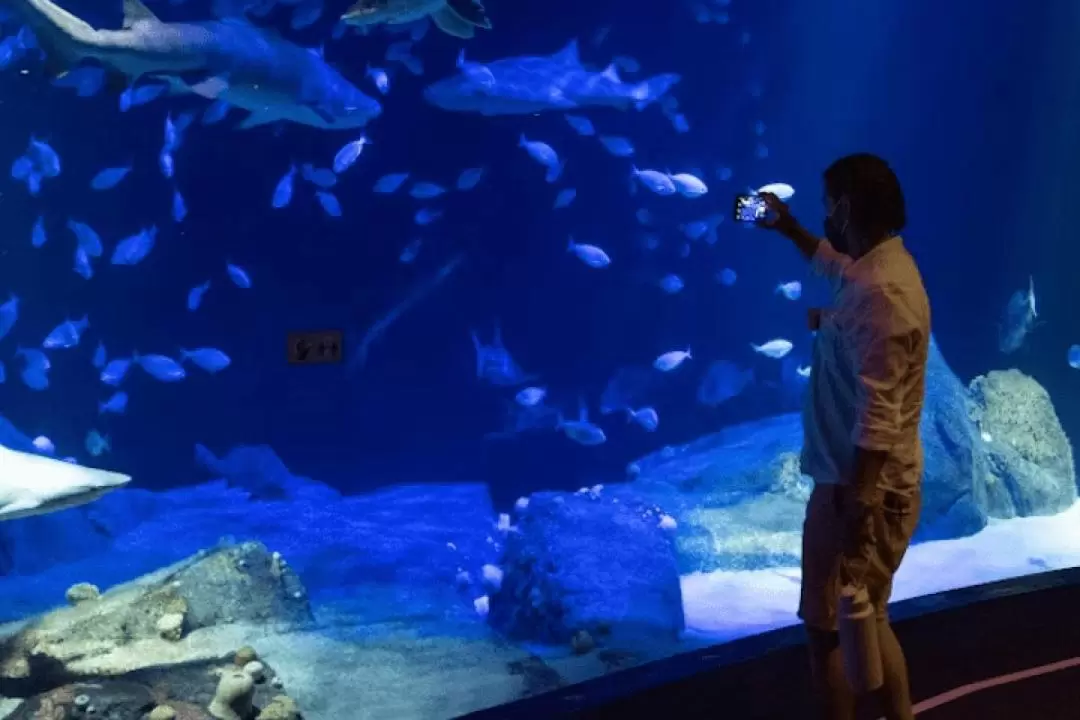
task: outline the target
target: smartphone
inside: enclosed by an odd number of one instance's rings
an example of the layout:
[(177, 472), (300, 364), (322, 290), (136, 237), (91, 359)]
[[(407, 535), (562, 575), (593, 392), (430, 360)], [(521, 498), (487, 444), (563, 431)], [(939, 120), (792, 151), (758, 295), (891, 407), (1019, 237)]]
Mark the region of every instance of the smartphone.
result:
[(737, 195), (735, 199), (734, 218), (737, 222), (748, 223), (759, 223), (766, 219), (768, 215), (768, 207), (763, 197), (759, 195), (747, 195)]

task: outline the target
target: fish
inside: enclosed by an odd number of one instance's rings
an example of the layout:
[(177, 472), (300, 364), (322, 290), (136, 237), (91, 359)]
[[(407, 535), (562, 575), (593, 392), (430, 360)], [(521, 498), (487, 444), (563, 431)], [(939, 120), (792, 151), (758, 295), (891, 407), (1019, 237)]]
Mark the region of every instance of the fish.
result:
[(123, 26), (116, 30), (98, 29), (49, 0), (6, 0), (6, 4), (32, 31), (52, 65), (74, 67), (85, 60), (94, 61), (112, 74), (155, 82), (176, 93), (195, 94), (211, 100), (221, 100), (250, 112), (237, 129), (248, 129), (282, 120), (323, 129), (361, 128), (381, 113), (381, 105), (354, 86), (318, 54), (299, 46), (270, 31), (259, 28), (240, 17), (185, 23), (164, 23), (139, 0), (123, 0)]
[(328, 189), (332, 188), (337, 184), (338, 178), (334, 171), (328, 168), (319, 168), (309, 163), (306, 163), (301, 166), (301, 173), (303, 178), (308, 182), (317, 187), (324, 189)]
[(31, 235), (31, 245), (35, 248), (41, 248), (47, 241), (47, 235), (44, 224), (44, 217), (39, 217), (35, 222), (32, 228)]
[(485, 169), (481, 167), (471, 168), (462, 170), (457, 179), (455, 184), (457, 191), (470, 191), (476, 187), (484, 176)]
[(98, 408), (99, 414), (111, 413), (116, 414), (123, 414), (126, 410), (128, 399), (128, 394), (123, 391), (117, 391), (104, 402), (99, 403)]
[(205, 109), (202, 115), (201, 122), (204, 126), (208, 126), (217, 124), (225, 119), (231, 107), (227, 101), (223, 99), (218, 99), (211, 102)]
[(789, 300), (795, 301), (801, 298), (802, 290), (802, 284), (798, 281), (792, 281), (790, 282), (778, 284), (774, 292), (781, 295)]
[(356, 161), (360, 156), (365, 146), (370, 142), (367, 137), (362, 135), (358, 138), (345, 144), (335, 155), (332, 165), (335, 173), (340, 174), (349, 169)]
[(0, 521), (47, 514), (89, 503), (130, 482), (131, 477), (123, 474), (84, 466), (32, 453), (24, 453), (0, 445)]
[(736, 271), (730, 268), (723, 268), (717, 273), (716, 277), (717, 281), (722, 285), (729, 287), (735, 284), (737, 280), (737, 275)]
[(185, 200), (179, 190), (174, 189), (172, 205), (172, 218), (174, 222), (181, 223), (186, 217), (188, 212)]
[(203, 297), (210, 287), (211, 281), (208, 280), (201, 284), (193, 287), (189, 291), (187, 297), (187, 310), (194, 311), (200, 307)]
[(1066, 357), (1067, 357), (1067, 362), (1070, 367), (1074, 369), (1080, 369), (1080, 345), (1076, 344), (1072, 344), (1068, 349)]
[(391, 194), (397, 191), (406, 182), (409, 177), (409, 173), (392, 173), (380, 177), (375, 183), (372, 188), (373, 192), (383, 194)]
[(389, 76), (385, 69), (368, 65), (365, 71), (365, 76), (371, 79), (375, 85), (377, 90), (383, 95), (387, 95), (390, 89), (390, 81)]
[(671, 176), (671, 178), (680, 195), (689, 198), (697, 198), (705, 195), (708, 191), (707, 185), (697, 177), (690, 173), (678, 173)]
[(399, 261), (404, 264), (410, 264), (417, 258), (422, 246), (422, 239), (416, 238), (411, 241), (404, 247), (399, 255)]
[(231, 363), (229, 356), (222, 351), (215, 348), (200, 348), (193, 350), (180, 349), (181, 362), (190, 361), (203, 370), (212, 374), (216, 373), (228, 367)]
[(751, 346), (754, 351), (767, 357), (775, 359), (780, 359), (787, 355), (793, 348), (793, 344), (788, 340), (780, 338), (776, 338), (760, 345), (751, 343)]
[(668, 274), (662, 278), (659, 282), (660, 287), (666, 292), (670, 294), (675, 294), (681, 291), (684, 286), (684, 282), (678, 275), (672, 274)]
[(522, 369), (514, 360), (504, 345), (501, 335), (501, 325), (496, 322), (492, 343), (488, 345), (483, 344), (474, 330), (471, 335), (476, 355), (476, 374), (478, 379), (485, 380), (493, 385), (507, 387), (525, 384), (531, 381), (535, 377), (525, 373)]
[(418, 182), (413, 185), (409, 192), (410, 196), (416, 199), (431, 199), (439, 196), (445, 193), (446, 189), (440, 185), (430, 182)]
[(116, 246), (110, 260), (111, 265), (121, 265), (130, 266), (135, 265), (145, 259), (156, 243), (157, 229), (155, 225), (149, 228), (145, 228), (139, 232), (120, 241)]
[(177, 382), (183, 380), (186, 376), (186, 372), (180, 363), (170, 357), (158, 354), (141, 355), (133, 352), (132, 361), (137, 364), (149, 375), (162, 382)]
[(3, 384), (6, 380), (6, 369), (4, 363), (0, 360), (0, 384)]
[(1019, 349), (1023, 344), (1027, 336), (1035, 326), (1038, 317), (1033, 278), (1029, 276), (1029, 285), (1027, 291), (1019, 290), (1012, 295), (1004, 311), (998, 327), (999, 333), (999, 348), (1002, 353), (1009, 354)]
[(0, 306), (0, 340), (8, 335), (18, 321), (20, 300), (16, 295), (11, 294), (8, 300)]
[(243, 268), (227, 262), (226, 269), (227, 273), (231, 281), (238, 287), (242, 289), (250, 289), (252, 286), (252, 282), (247, 272)]
[(551, 146), (541, 141), (529, 140), (524, 134), (520, 134), (518, 145), (525, 150), (534, 161), (548, 169), (548, 178), (554, 172), (561, 172), (559, 156)]
[(89, 325), (88, 315), (76, 321), (66, 320), (58, 325), (48, 334), (43, 343), (44, 349), (66, 349), (74, 347), (79, 343), (82, 334)]
[(654, 170), (639, 170), (636, 166), (632, 168), (632, 176), (641, 182), (641, 184), (654, 193), (663, 196), (672, 195), (677, 192), (676, 186), (672, 178), (665, 173)]
[(567, 207), (572, 204), (577, 194), (576, 188), (564, 188), (557, 194), (553, 205), (553, 209), (562, 209)]
[(601, 428), (588, 420), (588, 412), (585, 403), (581, 400), (578, 420), (572, 421), (567, 421), (559, 414), (556, 429), (562, 432), (571, 440), (585, 446), (594, 446), (606, 442), (606, 435)]
[(381, 24), (402, 25), (429, 17), (442, 32), (461, 39), (472, 39), (477, 28), (490, 30), (492, 26), (481, 0), (359, 0), (345, 11), (340, 20), (349, 25), (363, 27)]
[(635, 149), (631, 141), (627, 138), (620, 136), (599, 136), (598, 139), (608, 153), (616, 157), (629, 157), (635, 154)]
[(101, 67), (85, 66), (62, 74), (53, 79), (52, 84), (55, 87), (74, 89), (77, 96), (82, 98), (91, 97), (99, 93), (105, 84), (106, 74)]
[(569, 126), (579, 135), (585, 137), (589, 137), (595, 135), (595, 128), (591, 121), (586, 117), (568, 113), (563, 116)]
[(755, 375), (752, 369), (744, 369), (727, 360), (719, 360), (711, 363), (697, 390), (697, 400), (700, 404), (710, 407), (715, 407), (738, 396), (754, 381)]
[(795, 194), (795, 190), (791, 185), (784, 183), (770, 183), (760, 187), (753, 193), (758, 194), (770, 193), (774, 195), (780, 200), (786, 202)]
[(103, 245), (100, 237), (97, 232), (87, 224), (79, 221), (69, 219), (67, 223), (68, 229), (75, 235), (77, 247), (81, 249), (86, 253), (88, 257), (100, 257), (103, 253)]
[(84, 441), (84, 445), (88, 453), (93, 457), (98, 457), (111, 449), (110, 439), (106, 436), (102, 436), (97, 430), (89, 430)]
[(342, 209), (339, 199), (332, 193), (325, 190), (318, 190), (315, 194), (316, 198), (326, 215), (333, 218), (341, 217), (342, 213)]
[(446, 111), (476, 113), (487, 116), (502, 115), (524, 115), (550, 111), (563, 111), (586, 107), (643, 108), (663, 97), (681, 78), (677, 73), (663, 74), (635, 83), (623, 83), (613, 65), (599, 72), (588, 69), (581, 64), (577, 40), (572, 40), (563, 48), (550, 56), (520, 56), (503, 58), (486, 64), (468, 60), (463, 50), (458, 56), (456, 75), (437, 81), (424, 89), (424, 98), (431, 104)]
[(131, 171), (132, 167), (128, 166), (105, 168), (98, 173), (91, 179), (90, 186), (93, 190), (102, 191), (116, 187)]
[(598, 269), (606, 267), (611, 264), (611, 259), (604, 250), (594, 245), (576, 243), (571, 236), (568, 241), (568, 252), (574, 254), (583, 262), (590, 267)]
[(118, 107), (121, 112), (127, 112), (136, 107), (148, 104), (163, 96), (169, 87), (163, 83), (153, 83), (140, 86), (130, 85), (127, 89), (123, 91), (119, 97)]
[(24, 361), (24, 366), (20, 375), (23, 382), (29, 389), (40, 392), (48, 388), (49, 384), (48, 372), (51, 368), (51, 363), (46, 355), (40, 350), (18, 347), (15, 353), (17, 357), (22, 357)]
[(515, 401), (520, 405), (524, 407), (533, 407), (543, 401), (547, 393), (546, 388), (534, 387), (527, 387), (518, 392), (515, 396)]
[(282, 209), (288, 206), (291, 202), (293, 196), (297, 166), (291, 165), (289, 169), (281, 177), (276, 184), (271, 200), (271, 206), (275, 209)]
[(97, 369), (102, 369), (105, 365), (107, 361), (107, 352), (103, 342), (99, 341), (92, 357), (92, 365)]
[(105, 365), (100, 374), (99, 379), (104, 384), (116, 387), (123, 381), (132, 363), (132, 359), (128, 358), (114, 358)]
[(648, 432), (652, 432), (657, 429), (659, 421), (658, 413), (653, 407), (646, 407), (638, 410), (627, 408), (628, 422), (634, 422)]
[(85, 279), (89, 280), (93, 275), (93, 269), (87, 252), (81, 247), (76, 247), (74, 254), (74, 262), (73, 271)]
[(653, 364), (654, 368), (663, 372), (669, 372), (679, 367), (687, 360), (693, 359), (690, 348), (688, 348), (684, 351), (676, 350), (666, 352), (657, 357)]
[(649, 368), (644, 366), (620, 367), (609, 380), (601, 396), (600, 407), (600, 412), (605, 415), (627, 409), (634, 405), (643, 403), (645, 398), (657, 385), (657, 375)]
[(417, 226), (426, 226), (436, 221), (443, 216), (443, 211), (429, 208), (421, 208), (414, 214), (414, 221)]

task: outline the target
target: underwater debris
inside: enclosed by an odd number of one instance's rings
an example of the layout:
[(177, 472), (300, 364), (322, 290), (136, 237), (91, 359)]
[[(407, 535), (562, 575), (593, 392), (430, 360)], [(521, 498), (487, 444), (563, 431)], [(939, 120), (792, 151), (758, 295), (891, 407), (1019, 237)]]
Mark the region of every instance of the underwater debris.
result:
[(432, 276), (417, 283), (406, 295), (404, 299), (368, 329), (355, 348), (347, 365), (347, 372), (351, 374), (363, 368), (366, 363), (371, 345), (379, 339), (393, 323), (432, 292), (460, 267), (465, 258), (464, 253), (459, 253), (437, 270)]

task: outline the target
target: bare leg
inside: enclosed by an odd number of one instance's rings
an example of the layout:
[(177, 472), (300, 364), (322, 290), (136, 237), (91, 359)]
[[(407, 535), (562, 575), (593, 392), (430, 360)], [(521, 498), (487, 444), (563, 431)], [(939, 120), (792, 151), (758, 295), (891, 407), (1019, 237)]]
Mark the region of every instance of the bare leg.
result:
[(810, 656), (816, 717), (822, 720), (855, 720), (856, 700), (844, 673), (838, 633), (807, 626), (808, 642)]
[(887, 618), (881, 618), (877, 624), (879, 643), (882, 656), (884, 675), (884, 685), (876, 693), (880, 701), (886, 720), (915, 720), (911, 702), (908, 674), (904, 653)]

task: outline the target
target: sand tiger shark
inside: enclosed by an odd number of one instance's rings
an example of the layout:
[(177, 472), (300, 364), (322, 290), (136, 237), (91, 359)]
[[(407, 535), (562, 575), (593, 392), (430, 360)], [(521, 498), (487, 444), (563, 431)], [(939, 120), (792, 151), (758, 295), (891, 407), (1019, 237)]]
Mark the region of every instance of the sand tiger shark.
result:
[(126, 484), (131, 480), (130, 476), (114, 472), (86, 467), (36, 454), (20, 452), (0, 445), (0, 521), (45, 514), (89, 503), (105, 494)]
[(97, 62), (113, 75), (131, 84), (143, 77), (168, 83), (174, 92), (188, 92), (212, 99), (220, 99), (251, 113), (238, 127), (244, 129), (283, 120), (325, 129), (343, 129), (363, 126), (382, 111), (379, 103), (359, 90), (323, 59), (320, 52), (295, 45), (270, 30), (258, 28), (242, 18), (183, 23), (165, 23), (139, 0), (123, 0), (124, 22), (119, 30), (97, 29), (49, 0), (0, 0), (0, 6), (10, 7), (34, 32), (51, 68), (62, 71), (86, 61)]

